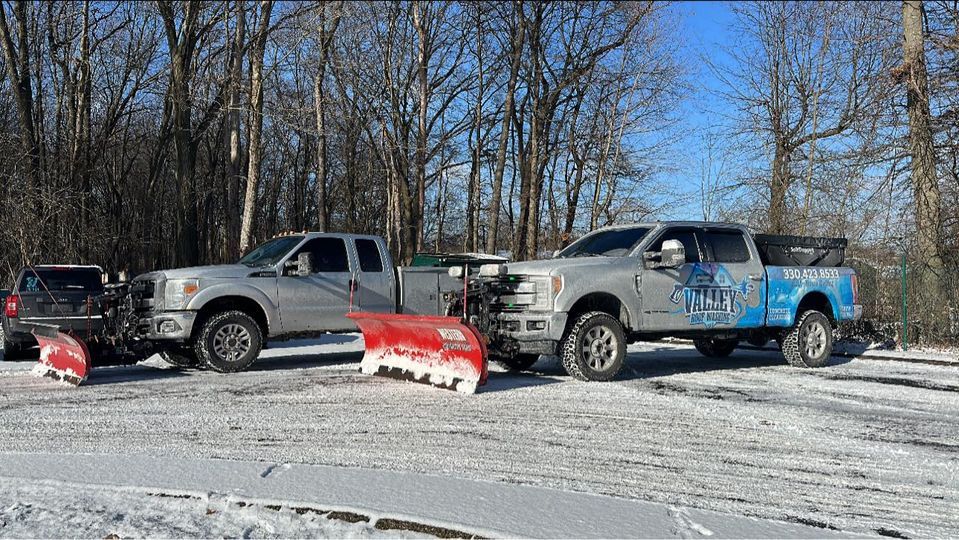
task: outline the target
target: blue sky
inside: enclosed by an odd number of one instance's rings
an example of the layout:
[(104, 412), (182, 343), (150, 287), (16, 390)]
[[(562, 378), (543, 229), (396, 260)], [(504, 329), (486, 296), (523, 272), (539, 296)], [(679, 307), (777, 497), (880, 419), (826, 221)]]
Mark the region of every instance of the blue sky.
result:
[[(675, 149), (679, 169), (671, 174), (671, 179), (684, 193), (697, 194), (699, 189), (699, 178), (701, 134), (724, 120), (721, 114), (723, 102), (718, 93), (723, 87), (722, 83), (703, 62), (704, 56), (718, 64), (727, 64), (730, 60), (725, 51), (735, 44), (734, 26), (735, 18), (729, 3), (714, 1), (691, 1), (677, 3), (672, 6), (678, 18), (677, 27), (681, 30), (680, 47), (683, 62), (686, 69), (690, 93), (681, 104), (677, 115), (683, 134)], [(691, 201), (685, 205), (677, 207), (665, 217), (701, 219), (698, 201)]]

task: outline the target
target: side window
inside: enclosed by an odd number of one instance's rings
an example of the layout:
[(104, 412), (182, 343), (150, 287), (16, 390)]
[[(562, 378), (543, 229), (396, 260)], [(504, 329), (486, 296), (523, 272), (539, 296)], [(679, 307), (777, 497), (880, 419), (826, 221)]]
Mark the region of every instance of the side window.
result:
[(311, 252), (313, 255), (313, 269), (314, 273), (330, 272), (349, 272), (349, 262), (345, 243), (343, 239), (339, 238), (315, 238), (307, 242), (303, 247), (298, 250), (297, 254), (304, 252)]
[(383, 263), (376, 241), (369, 239), (356, 239), (355, 243), (359, 261), (360, 270), (363, 272), (383, 272)]
[(683, 244), (686, 254), (686, 261), (690, 263), (701, 262), (700, 252), (696, 238), (695, 231), (690, 229), (669, 229), (652, 244), (648, 249), (650, 251), (661, 251), (663, 242), (667, 240), (678, 240)]
[(746, 262), (750, 260), (750, 254), (748, 246), (742, 232), (736, 231), (708, 231), (706, 234), (706, 241), (710, 245), (714, 262), (725, 263), (733, 263)]

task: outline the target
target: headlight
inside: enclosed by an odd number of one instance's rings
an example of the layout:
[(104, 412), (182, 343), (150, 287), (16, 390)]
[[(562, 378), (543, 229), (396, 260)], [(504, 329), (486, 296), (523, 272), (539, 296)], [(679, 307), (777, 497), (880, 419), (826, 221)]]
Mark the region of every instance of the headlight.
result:
[(553, 305), (553, 301), (562, 289), (563, 285), (562, 277), (558, 276), (536, 276), (531, 278), (531, 284), (535, 284), (535, 308), (540, 309), (551, 309)]
[(164, 299), (164, 309), (171, 310), (183, 309), (199, 289), (199, 284), (197, 279), (175, 279), (167, 281), (165, 288)]

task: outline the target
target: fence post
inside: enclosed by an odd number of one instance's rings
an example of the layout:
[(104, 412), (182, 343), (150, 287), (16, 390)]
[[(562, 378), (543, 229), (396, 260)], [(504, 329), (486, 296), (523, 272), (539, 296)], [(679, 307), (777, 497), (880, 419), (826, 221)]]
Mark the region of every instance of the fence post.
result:
[(902, 350), (904, 351), (908, 350), (908, 318), (907, 295), (907, 263), (906, 256), (904, 253), (901, 258), (901, 292), (902, 314)]

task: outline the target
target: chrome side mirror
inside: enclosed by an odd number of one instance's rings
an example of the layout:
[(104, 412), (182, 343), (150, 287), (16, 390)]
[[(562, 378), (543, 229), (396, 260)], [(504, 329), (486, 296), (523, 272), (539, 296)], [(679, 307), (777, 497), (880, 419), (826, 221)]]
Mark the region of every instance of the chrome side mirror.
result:
[(663, 242), (660, 258), (662, 267), (669, 268), (678, 268), (685, 264), (686, 260), (685, 253), (685, 248), (681, 242), (677, 240), (667, 240)]
[(309, 252), (302, 252), (298, 254), (297, 261), (297, 270), (296, 272), (299, 277), (307, 277), (313, 273), (313, 254)]

